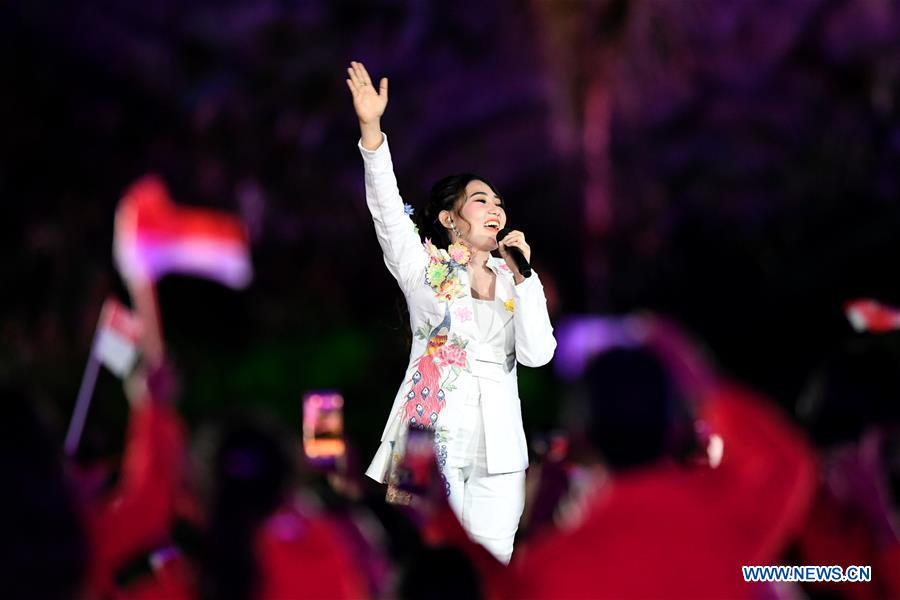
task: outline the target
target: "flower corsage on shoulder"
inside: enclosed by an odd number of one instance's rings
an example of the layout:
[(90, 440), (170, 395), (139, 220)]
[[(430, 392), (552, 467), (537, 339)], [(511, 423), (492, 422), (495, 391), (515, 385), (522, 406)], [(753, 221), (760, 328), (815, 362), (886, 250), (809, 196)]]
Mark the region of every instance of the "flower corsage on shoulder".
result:
[(434, 291), (437, 298), (442, 301), (449, 302), (464, 295), (464, 290), (459, 277), (460, 270), (467, 268), (471, 255), (469, 248), (461, 242), (454, 243), (446, 250), (437, 247), (427, 238), (424, 245), (429, 258), (429, 262), (426, 269), (425, 281)]

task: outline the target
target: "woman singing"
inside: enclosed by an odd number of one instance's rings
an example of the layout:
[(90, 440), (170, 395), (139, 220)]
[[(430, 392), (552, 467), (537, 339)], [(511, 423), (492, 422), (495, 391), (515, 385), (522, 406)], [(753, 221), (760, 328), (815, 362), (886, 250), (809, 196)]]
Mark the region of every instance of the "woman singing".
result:
[[(364, 161), (366, 197), (388, 269), (400, 285), (407, 303), (413, 337), (409, 364), (391, 410), (380, 447), (366, 475), (387, 483), (409, 427), (424, 427), (434, 432), (436, 453), (451, 505), (470, 535), (505, 563), (509, 561), (524, 502), (524, 479), (528, 458), (517, 386), (516, 362), (533, 368), (549, 363), (556, 347), (542, 286), (537, 275), (522, 277), (509, 251), (514, 247), (530, 261), (531, 250), (521, 231), (512, 231), (498, 243), (497, 234), (506, 224), (505, 203), (494, 186), (485, 179), (471, 174), (450, 175), (434, 184), (427, 205), (417, 215), (417, 227), (410, 219), (398, 190), (387, 140), (379, 125), (388, 101), (388, 81), (383, 78), (377, 91), (362, 63), (351, 62), (347, 79), (361, 131), (359, 146)], [(496, 249), (502, 258), (491, 257)]]

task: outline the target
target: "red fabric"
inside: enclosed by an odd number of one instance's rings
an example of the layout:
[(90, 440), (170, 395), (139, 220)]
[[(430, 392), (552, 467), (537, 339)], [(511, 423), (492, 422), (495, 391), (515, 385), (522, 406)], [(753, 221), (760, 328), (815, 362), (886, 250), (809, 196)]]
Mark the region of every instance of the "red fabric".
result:
[(180, 272), (213, 279), (236, 289), (244, 288), (252, 277), (252, 266), (250, 262), (248, 234), (245, 226), (234, 216), (206, 209), (180, 207), (173, 203), (163, 181), (158, 176), (148, 175), (135, 182), (129, 189), (117, 208), (115, 222), (114, 255), (124, 278), (131, 281), (157, 280), (169, 273)]
[(126, 235), (130, 233), (154, 242), (162, 242), (182, 240), (188, 238), (232, 243), (245, 247), (249, 244), (247, 231), (243, 224), (235, 217), (207, 209), (179, 207), (173, 202), (163, 181), (158, 176), (150, 175), (138, 180), (129, 188), (118, 209), (123, 213), (133, 213), (136, 227), (134, 231), (121, 233)]
[(885, 333), (898, 329), (900, 325), (900, 313), (897, 309), (883, 304), (877, 301), (869, 299), (860, 299), (845, 303), (845, 313), (853, 326), (858, 331), (869, 331), (875, 333)]
[(900, 598), (900, 543), (894, 543), (887, 547), (881, 549), (878, 553), (876, 561), (872, 564), (873, 570), (873, 581), (877, 581), (884, 591), (884, 597)]
[(815, 467), (812, 452), (800, 436), (771, 408), (738, 388), (722, 388), (708, 401), (705, 419), (724, 440), (724, 457), (719, 468), (661, 465), (615, 478), (592, 497), (583, 521), (574, 530), (545, 534), (517, 556), (515, 598), (742, 598), (761, 594), (762, 584), (743, 583), (741, 565), (775, 564), (782, 548), (804, 519), (815, 484)]
[(270, 517), (258, 538), (256, 548), (263, 573), (260, 598), (274, 600), (286, 598), (345, 598), (349, 599), (369, 597), (368, 590), (360, 569), (354, 564), (350, 550), (331, 523), (320, 517), (311, 518), (303, 516), (293, 508), (287, 508)]
[(883, 598), (900, 598), (900, 545), (895, 542), (881, 548), (869, 526), (857, 512), (842, 506), (834, 497), (823, 488), (819, 492), (804, 528), (798, 540), (799, 562), (807, 565), (872, 566), (872, 581), (864, 583), (854, 582), (822, 582), (808, 585), (814, 589), (838, 591), (842, 596), (854, 600), (865, 600)]
[[(354, 564), (350, 550), (333, 525), (326, 518), (305, 516), (293, 507), (286, 507), (268, 519), (258, 534), (256, 544), (256, 554), (260, 569), (259, 593), (254, 597), (258, 600), (349, 599), (364, 599), (370, 595), (360, 568)], [(170, 598), (174, 600), (190, 600), (198, 597), (193, 571), (189, 563), (180, 557), (155, 572), (155, 578), (144, 580), (118, 595), (119, 600), (141, 600), (155, 598)]]
[(148, 399), (132, 409), (127, 437), (120, 481), (112, 493), (88, 506), (86, 512), (87, 527), (91, 549), (91, 560), (89, 572), (89, 589), (100, 598), (108, 595), (112, 589), (115, 572), (130, 560), (158, 545), (166, 539), (174, 509), (175, 490), (179, 482), (184, 451), (184, 434), (182, 426), (173, 409)]

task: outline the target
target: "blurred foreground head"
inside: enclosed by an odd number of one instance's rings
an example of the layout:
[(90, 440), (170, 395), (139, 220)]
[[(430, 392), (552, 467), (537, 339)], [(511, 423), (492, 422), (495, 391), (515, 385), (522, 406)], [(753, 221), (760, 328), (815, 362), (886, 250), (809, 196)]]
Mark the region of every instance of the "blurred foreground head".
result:
[(251, 520), (263, 518), (278, 507), (295, 481), (296, 471), (296, 458), (287, 434), (274, 422), (256, 415), (236, 414), (208, 426), (201, 432), (197, 450), (197, 480), (201, 486), (200, 494), (210, 517), (220, 512)]
[(296, 458), (287, 434), (275, 423), (260, 417), (242, 414), (231, 416), (209, 426), (200, 434), (196, 455), (196, 479), (207, 519), (202, 546), (200, 587), (203, 598), (232, 599), (248, 599), (253, 597), (260, 570), (254, 553), (256, 533), (266, 518), (279, 508), (289, 496), (296, 479)]
[(693, 425), (687, 401), (669, 374), (663, 361), (647, 348), (639, 346), (628, 348), (614, 348), (602, 353), (590, 360), (582, 376), (585, 421), (583, 433), (585, 440), (609, 468), (616, 472), (650, 465), (665, 458), (683, 458), (691, 448)]
[[(409, 560), (400, 572), (397, 584), (396, 596), (402, 600), (454, 600), (460, 598), (466, 598), (470, 600), (479, 600), (484, 597), (481, 577), (469, 557), (459, 549), (451, 546), (425, 547)], [(436, 586), (434, 581), (433, 565), (440, 565), (451, 575)]]
[(35, 409), (34, 400), (18, 388), (0, 385), (0, 401), (4, 409), (0, 423), (0, 475), (5, 490), (0, 496), (0, 517), (2, 521), (0, 543), (0, 581), (4, 598), (74, 598), (78, 596), (86, 565), (87, 547), (75, 502), (60, 459), (60, 446), (48, 433)]

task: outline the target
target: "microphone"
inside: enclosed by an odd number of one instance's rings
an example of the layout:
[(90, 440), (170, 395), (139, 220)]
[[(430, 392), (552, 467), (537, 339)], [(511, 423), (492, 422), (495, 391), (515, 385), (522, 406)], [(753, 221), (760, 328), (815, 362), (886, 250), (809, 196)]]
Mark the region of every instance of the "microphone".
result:
[[(511, 256), (520, 274), (525, 278), (529, 278), (532, 274), (532, 268), (520, 250), (514, 247), (508, 246), (507, 251)], [(498, 243), (504, 239), (512, 230), (507, 227), (505, 227), (499, 231), (496, 238)]]

